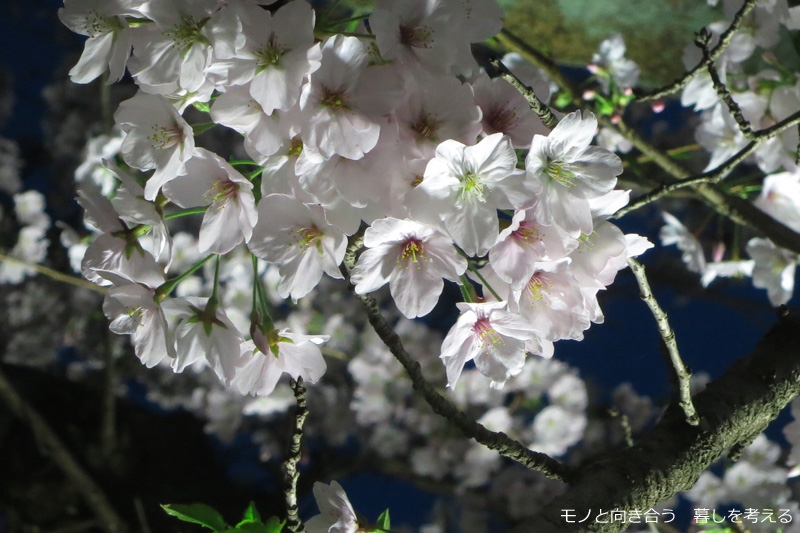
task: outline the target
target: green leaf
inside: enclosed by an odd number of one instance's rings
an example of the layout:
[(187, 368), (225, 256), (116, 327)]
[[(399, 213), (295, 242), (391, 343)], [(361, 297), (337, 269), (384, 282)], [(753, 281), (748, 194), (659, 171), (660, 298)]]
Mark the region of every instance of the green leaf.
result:
[(251, 523), (255, 523), (262, 524), (261, 518), (254, 501), (251, 501), (249, 505), (245, 511), (243, 515), (242, 520), (237, 526), (238, 529), (244, 524)]
[(197, 109), (202, 112), (209, 113), (210, 111), (210, 105), (206, 102), (194, 102), (192, 105)]
[(183, 521), (202, 525), (216, 532), (222, 532), (229, 528), (228, 524), (224, 520), (222, 516), (219, 512), (207, 505), (203, 504), (167, 504), (161, 506), (166, 513)]
[(281, 533), (285, 525), (286, 521), (284, 520), (279, 520), (279, 518), (272, 516), (267, 520), (266, 524), (268, 533)]
[(376, 524), (377, 527), (383, 530), (390, 530), (391, 528), (389, 511), (388, 507), (378, 518)]

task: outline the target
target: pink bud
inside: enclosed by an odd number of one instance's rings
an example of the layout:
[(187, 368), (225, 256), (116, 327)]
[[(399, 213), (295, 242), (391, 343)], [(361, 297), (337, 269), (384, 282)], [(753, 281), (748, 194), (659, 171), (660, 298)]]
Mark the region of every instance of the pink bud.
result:
[(589, 72), (595, 75), (598, 73), (600, 69), (598, 65), (594, 64), (588, 64), (587, 66), (587, 70), (589, 70)]
[(726, 247), (724, 243), (720, 241), (715, 243), (712, 249), (712, 257), (714, 262), (720, 262), (723, 258)]
[(613, 124), (617, 124), (620, 122), (621, 118), (618, 114), (613, 114), (610, 119), (612, 123)]
[(652, 103), (651, 107), (654, 113), (660, 113), (665, 109), (665, 105), (663, 101), (661, 100), (657, 100)]
[(588, 89), (586, 90), (585, 90), (582, 96), (584, 100), (592, 100), (595, 98), (596, 94), (595, 90)]
[(778, 63), (778, 59), (774, 52), (770, 50), (769, 50), (762, 52), (762, 58), (766, 63), (770, 64), (774, 64)]
[(624, 94), (626, 96), (630, 96), (634, 93), (633, 92), (632, 88), (628, 87), (626, 89), (625, 87)]

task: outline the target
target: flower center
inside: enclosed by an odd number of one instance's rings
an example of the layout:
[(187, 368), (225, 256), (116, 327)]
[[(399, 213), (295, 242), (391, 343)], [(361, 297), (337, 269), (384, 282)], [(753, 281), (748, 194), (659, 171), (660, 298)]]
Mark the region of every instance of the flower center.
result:
[(87, 14), (84, 23), (84, 32), (91, 38), (108, 33), (121, 30), (123, 27), (118, 17), (105, 17), (95, 10), (90, 10)]
[(461, 199), (473, 204), (476, 202), (485, 203), (486, 199), (483, 191), (485, 186), (480, 177), (472, 172), (468, 172), (460, 178), (461, 186)]
[(295, 231), (295, 238), (296, 244), (302, 248), (303, 254), (312, 246), (317, 249), (318, 253), (322, 256), (324, 253), (321, 238), (324, 234), (314, 223), (310, 226), (305, 228), (300, 228)]
[(502, 106), (493, 108), (484, 118), (483, 123), (487, 134), (491, 134), (500, 132), (505, 133), (515, 125), (517, 120), (517, 116), (514, 110), (504, 106)]
[(239, 184), (227, 178), (224, 178), (219, 181), (216, 181), (204, 197), (211, 200), (212, 205), (220, 209), (224, 208), (231, 200), (235, 201), (238, 196)]
[(434, 117), (426, 113), (422, 113), (416, 122), (411, 127), (413, 131), (417, 133), (419, 140), (425, 141), (438, 142), (437, 135), (436, 136), (440, 123)]
[(298, 136), (297, 136), (292, 139), (290, 147), (289, 147), (287, 155), (291, 157), (298, 157), (302, 153), (303, 149), (303, 143), (302, 139)]
[(433, 31), (428, 27), (423, 25), (415, 26), (409, 26), (401, 25), (399, 29), (400, 35), (400, 40), (401, 44), (407, 47), (422, 48), (429, 48), (433, 41)]
[(544, 172), (550, 177), (552, 181), (556, 181), (566, 187), (571, 188), (576, 185), (574, 181), (577, 175), (574, 172), (578, 166), (566, 163), (561, 160), (548, 161)]
[(421, 268), (420, 262), (424, 262), (424, 245), (419, 239), (412, 237), (405, 242), (401, 253), (397, 261), (398, 268), (409, 269), (409, 261), (417, 264), (417, 268)]
[(500, 335), (492, 326), (490, 322), (487, 318), (480, 318), (473, 326), (473, 334), (477, 336), (480, 343), (481, 349), (487, 348), (491, 350), (496, 344), (505, 345)]
[(257, 72), (260, 72), (272, 66), (278, 67), (280, 59), (286, 51), (279, 46), (274, 33), (272, 33), (267, 43), (258, 51), (254, 55), (258, 58), (257, 68)]
[(541, 241), (542, 237), (539, 224), (529, 221), (522, 221), (518, 229), (512, 232), (511, 236), (516, 240), (529, 244), (536, 242)]
[(147, 138), (150, 143), (152, 149), (157, 150), (164, 150), (180, 144), (182, 139), (182, 133), (178, 125), (174, 125), (170, 128), (160, 125), (154, 125), (151, 130), (151, 134)]
[(527, 283), (526, 290), (532, 308), (537, 307), (537, 304), (546, 305), (549, 303), (543, 299), (548, 296), (550, 288), (552, 287), (552, 281), (542, 273), (540, 272), (534, 274)]
[(344, 97), (344, 94), (342, 90), (335, 90), (324, 86), (321, 102), (321, 106), (335, 110), (344, 110), (348, 109), (348, 105)]
[(200, 33), (208, 18), (198, 21), (191, 17), (183, 17), (180, 24), (163, 33), (172, 37), (173, 45), (180, 49), (184, 55), (195, 43), (201, 43), (210, 46), (210, 42)]

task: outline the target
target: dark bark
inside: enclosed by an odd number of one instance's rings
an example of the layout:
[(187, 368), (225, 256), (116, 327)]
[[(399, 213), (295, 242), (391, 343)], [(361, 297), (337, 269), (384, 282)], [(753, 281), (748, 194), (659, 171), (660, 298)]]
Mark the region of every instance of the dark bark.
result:
[[(694, 400), (701, 422), (700, 426), (689, 426), (679, 407), (672, 405), (654, 429), (641, 436), (634, 446), (609, 453), (592, 461), (578, 470), (577, 479), (569, 492), (553, 500), (536, 515), (514, 529), (512, 533), (563, 533), (573, 531), (614, 532), (624, 530), (625, 524), (594, 524), (594, 517), (602, 510), (645, 511), (678, 492), (692, 487), (701, 473), (731, 448), (731, 456), (752, 441), (800, 391), (800, 316), (784, 314), (758, 344), (752, 354), (736, 362), (723, 376), (711, 383)], [(574, 523), (567, 523), (562, 514), (568, 509), (574, 511)], [(591, 509), (592, 518), (580, 524), (575, 522), (585, 517)]]

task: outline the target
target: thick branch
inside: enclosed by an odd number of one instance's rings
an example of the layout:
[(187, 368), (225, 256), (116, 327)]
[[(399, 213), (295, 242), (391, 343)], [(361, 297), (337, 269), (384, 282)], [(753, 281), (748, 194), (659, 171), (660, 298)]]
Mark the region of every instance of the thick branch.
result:
[[(405, 369), (411, 380), (414, 389), (420, 393), (435, 413), (445, 418), (454, 425), (466, 436), (531, 470), (537, 471), (550, 478), (566, 482), (570, 481), (572, 474), (568, 467), (545, 454), (530, 450), (525, 446), (502, 432), (493, 432), (469, 417), (436, 391), (433, 385), (424, 378), (420, 364), (407, 353), (400, 339), (383, 317), (375, 299), (367, 295), (360, 295), (353, 293), (361, 301), (365, 308), (369, 322), (379, 337)], [(361, 238), (356, 238), (345, 255), (342, 271), (347, 280), (355, 263), (355, 254), (361, 246)]]
[(297, 381), (292, 380), (291, 384), (297, 405), (295, 416), (294, 428), (291, 438), (288, 453), (284, 463), (284, 478), (285, 486), (284, 490), (287, 512), (286, 528), (295, 533), (301, 533), (305, 531), (304, 526), (299, 517), (297, 503), (297, 483), (299, 476), (297, 465), (303, 453), (301, 448), (304, 422), (308, 414), (306, 399), (306, 390), (304, 386), (302, 377), (298, 377)]
[(673, 93), (684, 88), (693, 77), (708, 67), (708, 64), (720, 57), (730, 43), (735, 33), (741, 25), (744, 19), (757, 4), (757, 0), (747, 0), (735, 15), (728, 29), (720, 36), (720, 40), (716, 47), (693, 68), (682, 76), (669, 85), (653, 91), (647, 92), (640, 90), (635, 90), (638, 101), (653, 101)]
[(685, 414), (687, 422), (691, 425), (695, 426), (699, 424), (699, 419), (691, 399), (690, 384), (691, 372), (683, 362), (677, 347), (677, 343), (674, 332), (669, 324), (667, 314), (659, 305), (652, 291), (646, 276), (644, 267), (637, 259), (629, 258), (628, 262), (639, 286), (642, 300), (647, 304), (656, 321), (658, 329), (669, 356), (676, 380), (677, 391), (679, 396), (679, 404)]
[(700, 426), (687, 426), (682, 412), (674, 406), (669, 408), (662, 419), (653, 430), (641, 436), (635, 446), (610, 453), (594, 460), (579, 470), (580, 476), (569, 493), (556, 498), (531, 519), (515, 529), (513, 533), (567, 533), (573, 531), (616, 532), (626, 528), (625, 524), (566, 523), (562, 513), (569, 508), (582, 518), (591, 510), (596, 514), (598, 510), (646, 510), (678, 492), (692, 487), (701, 473), (731, 448), (752, 441), (800, 391), (800, 345), (797, 340), (800, 320), (797, 316), (784, 316), (759, 343), (751, 355), (736, 362), (722, 377), (711, 383), (693, 399), (701, 421)]
[(29, 426), (34, 435), (40, 452), (51, 459), (77, 489), (102, 525), (102, 529), (109, 533), (123, 533), (127, 531), (127, 527), (114, 510), (103, 491), (77, 461), (40, 414), (18, 393), (2, 371), (0, 371), (0, 397), (6, 404), (13, 415)]

